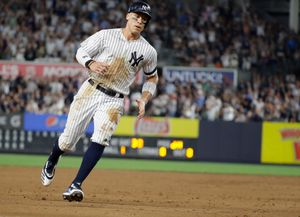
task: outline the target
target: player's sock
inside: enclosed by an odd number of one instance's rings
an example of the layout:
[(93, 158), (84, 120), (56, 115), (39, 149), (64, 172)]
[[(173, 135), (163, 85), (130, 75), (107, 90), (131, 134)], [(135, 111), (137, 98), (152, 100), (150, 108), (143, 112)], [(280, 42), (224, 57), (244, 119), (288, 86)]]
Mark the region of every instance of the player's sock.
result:
[(105, 146), (102, 145), (97, 143), (92, 142), (91, 144), (84, 155), (82, 162), (76, 177), (73, 182), (74, 183), (78, 184), (80, 186), (81, 184), (86, 178), (97, 163), (101, 157), (103, 153)]
[(48, 161), (53, 162), (51, 163), (55, 166), (56, 165), (58, 161), (60, 156), (65, 152), (61, 150), (58, 145), (58, 140), (57, 140), (54, 145), (51, 153), (48, 159)]

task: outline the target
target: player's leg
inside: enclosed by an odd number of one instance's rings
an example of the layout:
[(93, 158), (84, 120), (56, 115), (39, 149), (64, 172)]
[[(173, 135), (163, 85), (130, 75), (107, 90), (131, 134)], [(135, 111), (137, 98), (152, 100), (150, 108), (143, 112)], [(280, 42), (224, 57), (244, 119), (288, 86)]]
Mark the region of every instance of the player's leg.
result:
[(42, 170), (41, 177), (42, 185), (46, 186), (50, 185), (53, 180), (55, 173), (55, 168), (60, 157), (65, 151), (72, 150), (75, 146), (78, 141), (83, 134), (89, 123), (95, 111), (97, 104), (95, 100), (91, 97), (93, 90), (89, 83), (85, 82), (79, 90), (78, 94), (74, 98), (74, 100), (71, 105), (65, 128), (63, 133), (55, 143), (47, 161), (46, 162)]
[(58, 140), (56, 140), (56, 141), (48, 158), (48, 159), (44, 165), (44, 166), (41, 173), (41, 181), (44, 186), (47, 186), (51, 184), (53, 180), (55, 173), (55, 168), (59, 159), (59, 157), (65, 152), (61, 150), (58, 145)]
[(81, 184), (85, 179), (101, 157), (103, 153), (105, 147), (104, 146), (94, 142), (92, 142), (87, 150), (84, 155), (83, 158), (81, 165), (78, 171), (77, 175), (70, 186), (68, 188), (63, 194), (63, 198), (66, 200), (71, 201), (80, 201), (84, 198), (84, 194), (81, 188)]
[[(79, 201), (83, 199), (83, 193), (81, 189), (81, 184), (86, 178), (100, 159), (103, 153), (105, 146), (108, 146), (111, 137), (116, 128), (121, 116), (123, 109), (123, 99), (116, 98), (106, 97), (106, 102), (102, 104), (97, 110), (94, 116), (94, 132), (91, 139), (92, 141), (83, 158), (82, 163), (76, 176), (71, 185), (68, 189), (63, 195), (64, 199), (71, 201), (75, 200)], [(107, 100), (114, 100), (111, 102), (107, 103)], [(74, 190), (75, 187), (78, 190)], [(82, 195), (79, 194), (82, 192)]]

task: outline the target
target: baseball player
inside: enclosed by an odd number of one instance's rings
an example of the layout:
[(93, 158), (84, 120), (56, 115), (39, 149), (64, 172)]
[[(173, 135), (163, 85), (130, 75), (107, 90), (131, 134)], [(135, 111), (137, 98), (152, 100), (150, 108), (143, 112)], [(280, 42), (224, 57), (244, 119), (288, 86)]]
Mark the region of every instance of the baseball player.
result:
[(124, 95), (129, 95), (129, 87), (133, 82), (138, 71), (142, 69), (145, 76), (145, 81), (143, 85), (141, 98), (137, 100), (138, 110), (137, 118), (142, 118), (145, 113), (145, 106), (149, 100), (155, 93), (158, 80), (157, 72), (156, 68), (157, 64), (157, 52), (140, 34), (151, 20), (151, 8), (147, 3), (140, 1), (132, 3), (129, 7), (126, 17), (127, 22), (125, 27), (121, 28), (102, 30), (97, 32), (82, 42), (76, 54), (76, 58), (79, 63), (88, 69), (89, 78), (82, 84), (71, 105), (65, 128), (58, 140), (54, 145), (52, 151), (41, 172), (41, 181), (44, 186), (50, 185), (53, 180), (57, 163), (61, 155), (66, 151), (71, 151), (85, 131), (92, 118), (94, 122), (94, 131), (91, 138), (91, 143), (83, 157), (82, 163), (75, 178), (67, 190), (62, 194), (64, 199), (70, 201), (81, 201), (84, 196), (81, 186), (82, 184), (101, 157), (105, 147), (109, 145), (110, 139), (116, 128), (123, 113), (124, 101)]

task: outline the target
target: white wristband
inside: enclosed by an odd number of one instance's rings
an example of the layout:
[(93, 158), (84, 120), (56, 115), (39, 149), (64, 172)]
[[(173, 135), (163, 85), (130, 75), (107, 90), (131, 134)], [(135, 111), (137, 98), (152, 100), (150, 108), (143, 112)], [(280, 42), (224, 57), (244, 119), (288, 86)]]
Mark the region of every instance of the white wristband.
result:
[(143, 92), (147, 91), (151, 93), (152, 96), (154, 96), (156, 89), (157, 86), (156, 83), (150, 82), (148, 81), (143, 84), (142, 92)]

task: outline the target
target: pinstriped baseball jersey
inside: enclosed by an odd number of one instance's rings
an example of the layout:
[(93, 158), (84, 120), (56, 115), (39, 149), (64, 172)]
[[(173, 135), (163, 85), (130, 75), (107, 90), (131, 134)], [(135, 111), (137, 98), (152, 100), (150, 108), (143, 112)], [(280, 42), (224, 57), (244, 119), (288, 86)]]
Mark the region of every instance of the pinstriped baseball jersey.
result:
[[(115, 29), (102, 30), (94, 34), (81, 43), (81, 47), (78, 50), (76, 57), (79, 63), (83, 65), (90, 59), (101, 62), (105, 62), (109, 64), (108, 70), (102, 74), (98, 74), (90, 70), (88, 72), (91, 79), (86, 80), (80, 88), (71, 105), (65, 129), (59, 139), (59, 145), (62, 150), (72, 150), (77, 142), (83, 134), (89, 123), (93, 118), (94, 124), (94, 131), (91, 140), (97, 143), (108, 146), (112, 135), (116, 128), (123, 113), (124, 105), (124, 98), (111, 96), (97, 89), (96, 85), (106, 89), (110, 89), (124, 95), (128, 95), (130, 86), (134, 81), (136, 73), (142, 69), (145, 75), (150, 77), (156, 74), (157, 54), (155, 49), (141, 36), (135, 40), (127, 40), (124, 36), (121, 28)], [(84, 52), (79, 51), (83, 48)]]
[(144, 71), (145, 76), (152, 76), (156, 73), (157, 57), (157, 51), (141, 36), (136, 40), (128, 41), (124, 36), (121, 28), (114, 29), (102, 30), (94, 34), (81, 43), (81, 47), (88, 53), (92, 59), (110, 64), (108, 71), (103, 74), (98, 74), (89, 70), (89, 76), (102, 86), (116, 91), (123, 94), (128, 95), (130, 86), (134, 80), (137, 72), (141, 69)]

